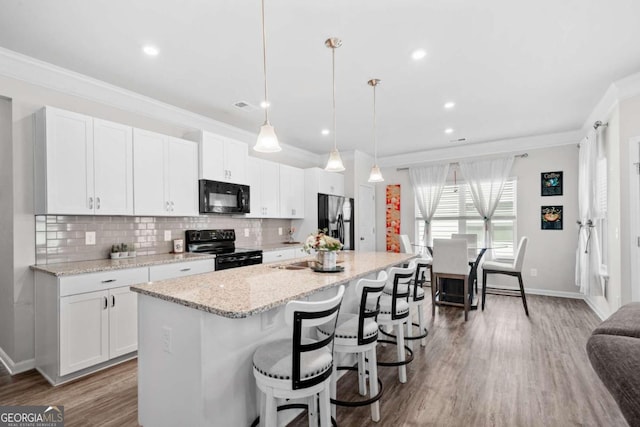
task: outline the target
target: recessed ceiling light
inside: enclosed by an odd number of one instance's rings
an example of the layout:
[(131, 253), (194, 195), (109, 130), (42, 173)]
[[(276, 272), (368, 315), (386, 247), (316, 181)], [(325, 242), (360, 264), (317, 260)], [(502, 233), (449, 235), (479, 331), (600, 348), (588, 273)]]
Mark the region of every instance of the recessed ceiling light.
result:
[(323, 129), (321, 132), (322, 135), (326, 135), (325, 136), (330, 134), (330, 130), (328, 129)]
[(418, 49), (414, 51), (411, 53), (412, 59), (417, 60), (423, 59), (427, 54), (427, 52), (423, 49)]
[(444, 108), (447, 109), (453, 109), (451, 108), (455, 107), (455, 102), (447, 102), (444, 104)]
[(265, 109), (269, 107), (270, 107), (270, 102), (266, 101), (262, 101), (260, 104), (261, 108)]
[(450, 128), (446, 128), (444, 132), (447, 134), (450, 134), (454, 132), (454, 129)]
[(159, 54), (159, 50), (155, 46), (147, 45), (143, 47), (143, 52), (149, 56), (156, 56)]

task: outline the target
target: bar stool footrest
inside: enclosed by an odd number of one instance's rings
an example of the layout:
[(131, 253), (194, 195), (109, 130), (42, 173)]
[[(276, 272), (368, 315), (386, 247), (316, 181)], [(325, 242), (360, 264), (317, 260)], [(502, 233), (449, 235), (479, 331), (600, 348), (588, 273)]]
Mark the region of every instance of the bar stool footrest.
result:
[[(409, 364), (413, 360), (414, 356), (413, 355), (413, 351), (409, 347), (405, 345), (405, 349), (407, 353), (404, 361), (388, 362), (384, 362), (378, 361), (377, 364), (378, 366), (395, 367)], [(378, 339), (377, 343), (385, 343), (390, 344), (397, 345), (396, 341)], [(385, 335), (387, 334), (383, 332)]]
[[(409, 337), (405, 336), (404, 339), (407, 340), (416, 340), (424, 338), (428, 336), (428, 332), (427, 328), (424, 328), (424, 332), (417, 336), (413, 336)], [(395, 334), (388, 333), (384, 331), (381, 329), (379, 329), (379, 332), (386, 336), (398, 339), (397, 338)], [(419, 328), (420, 328), (420, 324), (412, 323), (412, 326)]]
[[(290, 404), (287, 404), (278, 406), (277, 409), (278, 412), (282, 410), (295, 409), (303, 409), (308, 411), (308, 406), (307, 404), (299, 403), (294, 403)], [(252, 423), (250, 427), (256, 427), (259, 425), (260, 421), (260, 416), (258, 416)], [(337, 423), (335, 419), (331, 416), (331, 422), (333, 427), (337, 427)]]
[[(369, 399), (352, 402), (344, 401), (336, 399), (330, 399), (331, 403), (338, 406), (351, 407), (355, 407), (366, 406), (374, 403), (379, 400), (382, 396), (384, 390), (382, 381), (378, 377), (377, 381), (379, 386), (379, 393)], [(357, 367), (351, 366), (339, 366), (336, 370), (345, 370), (358, 371)], [(369, 374), (368, 369), (365, 373)]]

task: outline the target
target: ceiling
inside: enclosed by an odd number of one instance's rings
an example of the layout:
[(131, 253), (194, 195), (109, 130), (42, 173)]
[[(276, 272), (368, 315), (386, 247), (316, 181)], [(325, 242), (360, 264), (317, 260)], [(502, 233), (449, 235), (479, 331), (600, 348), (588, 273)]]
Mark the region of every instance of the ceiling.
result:
[[(266, 0), (270, 117), (281, 141), (316, 153), (326, 153), (332, 145), (332, 136), (321, 136), (322, 128), (331, 128), (331, 53), (324, 45), (325, 38), (337, 35), (344, 43), (336, 52), (337, 140), (340, 150), (359, 149), (372, 154), (372, 89), (365, 83), (373, 77), (383, 80), (377, 91), (379, 155), (384, 156), (451, 146), (450, 139), (467, 138), (465, 144), (579, 129), (611, 83), (640, 70), (640, 2), (631, 0), (585, 0), (518, 2), (511, 0), (402, 0), (324, 0), (320, 1)], [(264, 116), (260, 107), (248, 113), (232, 105), (240, 100), (258, 106), (263, 99), (260, 14), (260, 0), (191, 0), (178, 2), (162, 0), (56, 1), (37, 0), (21, 1), (0, 0), (0, 46), (7, 48), (257, 133)], [(141, 52), (146, 43), (157, 46), (161, 54), (151, 58)], [(410, 58), (416, 48), (424, 48), (428, 55), (418, 62)], [(457, 104), (451, 111), (442, 108), (448, 100)], [(443, 129), (455, 129), (448, 136)]]

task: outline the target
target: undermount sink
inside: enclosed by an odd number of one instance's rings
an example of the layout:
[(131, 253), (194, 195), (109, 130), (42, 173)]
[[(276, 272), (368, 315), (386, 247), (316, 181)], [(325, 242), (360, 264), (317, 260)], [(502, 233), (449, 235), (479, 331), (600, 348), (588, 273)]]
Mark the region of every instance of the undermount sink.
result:
[(301, 262), (296, 262), (289, 264), (280, 264), (272, 266), (272, 268), (291, 270), (301, 270), (309, 268), (309, 262), (307, 261), (303, 261)]

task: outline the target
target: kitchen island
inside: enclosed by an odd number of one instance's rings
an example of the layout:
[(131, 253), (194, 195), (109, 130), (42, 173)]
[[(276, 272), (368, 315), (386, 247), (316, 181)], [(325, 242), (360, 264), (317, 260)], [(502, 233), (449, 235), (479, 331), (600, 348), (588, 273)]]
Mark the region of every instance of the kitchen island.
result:
[[(139, 423), (147, 427), (184, 425), (195, 426), (248, 426), (257, 415), (256, 389), (252, 371), (252, 356), (256, 348), (263, 343), (278, 338), (288, 337), (290, 332), (284, 323), (282, 307), (289, 301), (302, 299), (317, 300), (333, 296), (337, 285), (346, 285), (360, 278), (374, 275), (379, 271), (407, 261), (414, 254), (344, 252), (341, 256), (344, 273), (316, 273), (295, 261), (285, 263), (263, 264), (132, 286), (132, 290), (139, 293), (138, 306), (139, 347), (138, 352), (138, 401)], [(347, 289), (342, 310), (354, 310), (356, 303)]]

